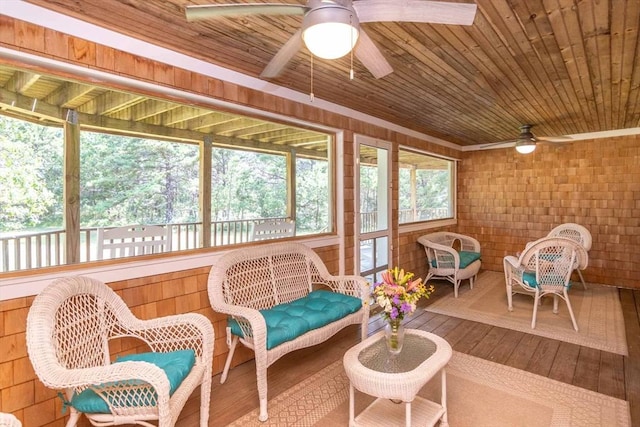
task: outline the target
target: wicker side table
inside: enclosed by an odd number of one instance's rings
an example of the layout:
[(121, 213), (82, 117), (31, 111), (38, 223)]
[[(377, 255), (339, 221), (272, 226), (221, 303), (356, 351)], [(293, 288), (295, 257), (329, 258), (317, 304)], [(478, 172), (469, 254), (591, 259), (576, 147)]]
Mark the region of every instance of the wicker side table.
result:
[[(419, 330), (407, 329), (405, 335), (405, 341), (401, 354), (389, 357), (384, 340), (384, 332), (378, 332), (350, 349), (345, 353), (343, 361), (345, 370), (350, 382), (350, 426), (385, 426), (402, 424), (403, 419), (406, 426), (411, 426), (412, 418), (420, 421), (420, 425), (434, 426), (440, 419), (442, 426), (447, 426), (446, 387), (446, 378), (445, 367), (452, 355), (451, 346), (439, 336)], [(440, 404), (417, 396), (419, 390), (439, 372), (441, 372), (442, 391)], [(355, 419), (355, 389), (378, 398)]]

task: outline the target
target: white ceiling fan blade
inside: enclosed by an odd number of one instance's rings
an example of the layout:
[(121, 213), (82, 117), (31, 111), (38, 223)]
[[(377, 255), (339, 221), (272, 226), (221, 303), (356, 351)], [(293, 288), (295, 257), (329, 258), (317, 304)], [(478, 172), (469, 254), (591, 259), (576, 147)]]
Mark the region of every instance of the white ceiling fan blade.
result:
[(277, 77), (282, 70), (295, 54), (298, 52), (302, 45), (302, 41), (301, 30), (298, 30), (283, 46), (276, 54), (267, 65), (260, 76), (264, 78), (270, 78)]
[(392, 21), (403, 22), (415, 22), (441, 24), (471, 25), (475, 17), (477, 5), (469, 3), (456, 3), (436, 1), (416, 0), (361, 0), (353, 2), (353, 6), (358, 16), (359, 22), (388, 22)]
[(485, 149), (500, 148), (513, 147), (517, 141), (515, 140), (511, 140), (509, 141), (502, 141), (490, 143), (479, 146), (479, 149), (483, 150)]
[(574, 139), (569, 136), (536, 136), (536, 139), (540, 141), (549, 142), (555, 142), (560, 143), (570, 141)]
[(360, 28), (359, 38), (355, 50), (355, 54), (358, 59), (371, 73), (377, 80), (393, 72), (393, 69), (385, 58), (382, 53), (362, 28)]
[(250, 15), (302, 15), (308, 10), (307, 6), (298, 4), (264, 3), (245, 3), (243, 4), (219, 4), (186, 6), (185, 10), (187, 21), (191, 21), (207, 19), (217, 17), (230, 17)]

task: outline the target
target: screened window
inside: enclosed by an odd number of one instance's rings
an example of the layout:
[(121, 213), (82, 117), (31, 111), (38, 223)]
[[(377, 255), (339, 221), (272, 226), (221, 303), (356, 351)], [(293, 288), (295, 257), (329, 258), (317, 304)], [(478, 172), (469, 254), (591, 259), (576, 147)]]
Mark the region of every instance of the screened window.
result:
[(449, 160), (406, 149), (399, 149), (399, 223), (403, 224), (415, 222), (453, 218), (455, 213), (455, 161)]

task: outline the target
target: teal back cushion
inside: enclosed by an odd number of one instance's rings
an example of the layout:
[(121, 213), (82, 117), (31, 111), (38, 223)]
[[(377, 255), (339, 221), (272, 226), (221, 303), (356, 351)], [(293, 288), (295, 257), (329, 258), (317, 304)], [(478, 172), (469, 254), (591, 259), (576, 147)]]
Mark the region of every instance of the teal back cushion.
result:
[[(195, 352), (191, 349), (165, 353), (153, 352), (135, 354), (118, 357), (114, 363), (118, 363), (128, 361), (141, 361), (151, 363), (162, 369), (166, 374), (170, 384), (170, 394), (172, 395), (191, 371), (195, 363)], [(72, 398), (71, 405), (80, 412), (89, 413), (109, 413), (110, 411), (106, 402), (91, 389), (86, 389)], [(137, 401), (132, 395), (130, 402), (126, 402), (131, 406), (143, 406), (147, 403)], [(144, 382), (134, 379), (126, 383), (131, 384), (141, 384)], [(117, 385), (117, 383), (107, 383), (96, 387)]]
[[(259, 311), (264, 316), (267, 327), (267, 350), (285, 342), (290, 341), (311, 330), (319, 328), (358, 311), (362, 306), (362, 300), (355, 297), (325, 290), (315, 290), (305, 297), (283, 304), (277, 305), (269, 309)], [(242, 336), (241, 330), (236, 320), (230, 319), (229, 325), (233, 334)]]

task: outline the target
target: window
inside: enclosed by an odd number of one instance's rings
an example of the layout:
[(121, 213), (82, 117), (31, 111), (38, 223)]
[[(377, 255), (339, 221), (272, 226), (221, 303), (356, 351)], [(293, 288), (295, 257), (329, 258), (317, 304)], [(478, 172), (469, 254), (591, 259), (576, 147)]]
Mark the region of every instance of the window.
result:
[(423, 221), (453, 218), (455, 211), (455, 161), (441, 158), (411, 150), (400, 148), (399, 153), (399, 223), (402, 224)]
[[(54, 76), (36, 75), (28, 92), (18, 95), (34, 98), (28, 109), (12, 107), (8, 113), (0, 114), (0, 224), (0, 273), (97, 260), (99, 231), (119, 226), (158, 226), (163, 228), (171, 251), (250, 242), (252, 227), (261, 222), (284, 221), (295, 223), (296, 236), (332, 232), (333, 173), (330, 154), (333, 148), (333, 136), (324, 132), (216, 110), (214, 106), (187, 105), (190, 94), (185, 93), (185, 104), (161, 100), (144, 95), (97, 87), (93, 84), (63, 80)], [(79, 221), (73, 222), (65, 230), (64, 163), (65, 138), (76, 143), (77, 133), (63, 131), (66, 119), (79, 125), (80, 164), (68, 159), (80, 174)], [(72, 102), (61, 97), (45, 97), (58, 88), (60, 93), (84, 93)], [(200, 183), (210, 174), (211, 198), (204, 202)], [(204, 170), (209, 160), (201, 158), (202, 153), (211, 153), (211, 169)], [(9, 77), (22, 71), (1, 68)], [(202, 222), (201, 211), (212, 219), (207, 225)], [(128, 255), (105, 253), (102, 258)], [(66, 111), (72, 105), (72, 115)]]

